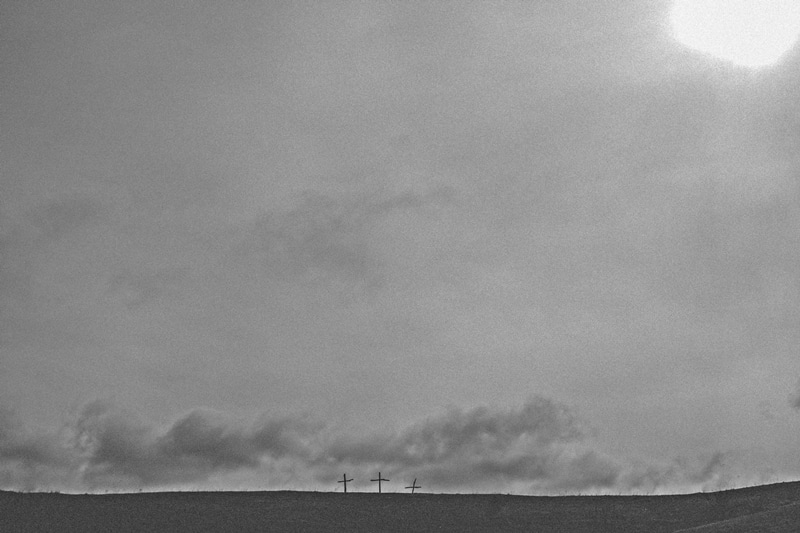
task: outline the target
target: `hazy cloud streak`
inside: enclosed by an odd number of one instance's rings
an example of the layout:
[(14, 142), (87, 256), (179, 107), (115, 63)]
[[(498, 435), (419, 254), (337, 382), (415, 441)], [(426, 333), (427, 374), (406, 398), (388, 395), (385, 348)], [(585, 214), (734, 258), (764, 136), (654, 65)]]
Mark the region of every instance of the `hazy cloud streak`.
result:
[(795, 391), (791, 394), (790, 399), (790, 403), (791, 407), (795, 409), (800, 410), (800, 380), (798, 380)]

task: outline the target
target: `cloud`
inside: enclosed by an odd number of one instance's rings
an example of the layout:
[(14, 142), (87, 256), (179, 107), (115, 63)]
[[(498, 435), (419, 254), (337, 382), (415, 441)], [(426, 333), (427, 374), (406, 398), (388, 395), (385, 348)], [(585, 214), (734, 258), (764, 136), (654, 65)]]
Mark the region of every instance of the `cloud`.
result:
[(35, 432), (24, 426), (17, 416), (9, 409), (0, 409), (0, 486), (32, 490), (40, 486), (67, 486), (75, 481), (76, 458), (63, 436), (57, 432)]
[(108, 284), (107, 293), (115, 295), (120, 298), (129, 309), (136, 308), (166, 295), (179, 297), (180, 293), (177, 289), (181, 283), (187, 279), (192, 271), (187, 267), (175, 267), (138, 271), (126, 270), (111, 277)]
[(379, 470), (394, 480), (419, 478), (430, 490), (532, 492), (619, 491), (706, 486), (718, 480), (725, 456), (717, 454), (707, 461), (675, 461), (667, 465), (633, 464), (605, 455), (589, 437), (585, 424), (568, 407), (537, 395), (518, 407), (507, 409), (482, 407), (466, 410), (454, 408), (395, 433), (344, 436), (331, 428), (303, 417), (262, 417), (250, 424), (208, 409), (195, 409), (165, 428), (141, 421), (136, 415), (107, 402), (97, 401), (86, 405), (73, 421), (56, 434), (27, 432), (10, 414), (0, 420), (0, 483), (7, 488), (128, 489), (137, 487), (204, 486), (214, 478), (217, 487), (228, 476), (249, 472), (258, 473), (256, 487), (293, 488), (276, 484), (288, 477), (265, 478), (264, 472), (282, 472), (306, 487), (331, 486), (344, 470), (362, 482)]
[(93, 221), (101, 219), (104, 211), (103, 206), (95, 200), (87, 198), (66, 198), (49, 202), (30, 210), (27, 214), (28, 221), (35, 226), (41, 237), (47, 240), (56, 240), (77, 229)]
[(795, 390), (790, 396), (790, 406), (796, 410), (800, 410), (800, 380), (798, 380)]
[[(0, 313), (6, 321), (17, 306), (22, 304), (31, 284), (31, 277), (30, 260), (19, 239), (18, 231), (9, 229), (10, 226), (0, 212)], [(12, 331), (7, 327), (0, 326), (0, 342), (2, 342), (2, 331)]]
[(257, 258), (269, 276), (277, 278), (312, 281), (320, 278), (340, 280), (355, 284), (375, 276), (380, 267), (375, 258), (371, 256), (364, 241), (357, 235), (360, 226), (357, 215), (343, 205), (325, 197), (314, 196), (305, 199), (302, 203), (287, 211), (265, 213), (242, 228), (238, 233), (234, 250), (235, 255)]
[(76, 424), (77, 450), (83, 460), (83, 479), (92, 486), (165, 485), (206, 480), (215, 473), (246, 468), (257, 468), (263, 460), (280, 458), (287, 455), (302, 457), (307, 447), (305, 441), (313, 427), (300, 420), (284, 419), (266, 419), (251, 426), (243, 426), (214, 411), (198, 409), (179, 419), (164, 432), (140, 421), (134, 415), (103, 402), (95, 402), (85, 407)]
[(364, 202), (364, 211), (372, 216), (381, 216), (396, 211), (416, 209), (422, 209), (432, 206), (440, 206), (452, 203), (455, 199), (455, 189), (448, 186), (441, 186), (423, 192), (407, 191), (392, 195), (385, 199), (376, 201)]
[(681, 461), (666, 465), (637, 465), (619, 461), (596, 449), (586, 425), (568, 407), (536, 395), (519, 408), (504, 410), (481, 407), (466, 411), (455, 409), (390, 436), (381, 435), (337, 441), (327, 449), (325, 459), (340, 467), (360, 468), (366, 472), (379, 469), (388, 473), (397, 472), (406, 477), (418, 477), (445, 490), (470, 488), (488, 490), (507, 490), (509, 486), (526, 491), (549, 491), (626, 490), (705, 483), (713, 479), (718, 458), (696, 465), (689, 465)]
[(0, 206), (0, 318), (0, 345), (7, 343), (26, 329), (22, 317), (33, 304), (32, 297), (39, 282), (36, 278), (36, 263), (42, 256), (41, 252), (59, 241), (103, 218), (105, 213), (103, 204), (90, 198), (76, 197), (43, 202), (29, 209), (23, 209), (18, 213), (6, 206)]
[(342, 282), (349, 286), (373, 287), (380, 283), (384, 275), (382, 258), (371, 249), (369, 231), (377, 221), (394, 213), (415, 210), (437, 209), (453, 201), (454, 193), (452, 188), (442, 186), (421, 190), (407, 190), (388, 194), (364, 195), (351, 199), (341, 199), (318, 193), (303, 195), (300, 201), (290, 209), (269, 211), (236, 228), (231, 236), (233, 256), (256, 258), (268, 275), (279, 279), (311, 282), (320, 280)]
[(399, 434), (338, 441), (327, 450), (327, 460), (333, 459), (337, 464), (363, 465), (371, 467), (383, 464), (395, 470), (410, 470), (419, 477), (425, 477), (443, 486), (462, 484), (470, 479), (477, 482), (497, 480), (535, 479), (552, 476), (553, 462), (562, 451), (582, 437), (582, 429), (568, 409), (543, 398), (535, 397), (518, 409), (503, 411), (481, 407), (467, 411), (452, 409), (447, 413), (411, 427)]

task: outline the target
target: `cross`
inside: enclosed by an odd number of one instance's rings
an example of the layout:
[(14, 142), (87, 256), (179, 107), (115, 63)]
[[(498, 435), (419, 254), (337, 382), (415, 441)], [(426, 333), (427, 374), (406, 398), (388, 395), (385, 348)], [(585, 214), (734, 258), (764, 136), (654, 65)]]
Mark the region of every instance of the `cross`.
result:
[(411, 486), (404, 487), (407, 489), (411, 488), (410, 489), (412, 490), (412, 494), (414, 494), (415, 489), (418, 488), (423, 488), (420, 486), (416, 485), (417, 478), (414, 478), (414, 481), (413, 481)]
[(338, 481), (338, 483), (343, 483), (344, 489), (344, 493), (347, 493), (347, 482), (352, 481), (354, 480), (352, 478), (347, 480), (346, 476), (346, 472), (343, 476), (343, 479)]
[(377, 479), (372, 479), (369, 481), (375, 482), (376, 480), (379, 484), (379, 493), (381, 493), (381, 482), (384, 481), (390, 481), (389, 479), (385, 479), (381, 477), (381, 473), (380, 471)]

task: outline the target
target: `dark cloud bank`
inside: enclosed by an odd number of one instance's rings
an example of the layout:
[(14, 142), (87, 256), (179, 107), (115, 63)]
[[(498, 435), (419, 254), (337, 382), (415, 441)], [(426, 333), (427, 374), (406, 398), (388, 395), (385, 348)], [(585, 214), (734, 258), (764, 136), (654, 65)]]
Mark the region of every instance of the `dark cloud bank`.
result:
[(677, 461), (667, 464), (639, 464), (614, 458), (597, 449), (585, 424), (567, 407), (542, 397), (533, 397), (518, 408), (504, 410), (485, 407), (463, 410), (454, 408), (396, 432), (348, 436), (306, 417), (288, 418), (263, 417), (249, 424), (210, 410), (196, 409), (166, 427), (157, 427), (112, 404), (99, 401), (86, 405), (77, 416), (56, 432), (30, 431), (8, 410), (0, 415), (0, 488), (22, 490), (67, 490), (71, 491), (130, 490), (141, 488), (226, 488), (226, 477), (252, 472), (250, 488), (334, 490), (343, 471), (365, 481), (378, 470), (400, 484), (415, 477), (424, 481), (427, 490), (462, 492), (495, 491), (533, 493), (676, 491), (720, 487), (725, 456), (718, 453), (700, 462)]

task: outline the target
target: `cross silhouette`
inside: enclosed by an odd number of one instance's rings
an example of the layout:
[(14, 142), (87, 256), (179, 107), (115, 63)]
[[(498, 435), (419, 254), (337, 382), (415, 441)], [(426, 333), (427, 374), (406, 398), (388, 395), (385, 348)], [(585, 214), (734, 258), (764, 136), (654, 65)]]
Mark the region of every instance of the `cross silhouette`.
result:
[(413, 495), (416, 488), (423, 488), (420, 486), (416, 485), (417, 478), (414, 478), (414, 481), (413, 481), (411, 486), (404, 487), (407, 489), (411, 489)]
[(338, 483), (343, 483), (344, 489), (344, 493), (347, 493), (347, 484), (349, 481), (353, 481), (353, 479), (347, 479), (346, 476), (346, 472), (343, 476), (343, 479), (338, 481)]
[(371, 479), (370, 481), (374, 482), (377, 481), (379, 485), (379, 493), (381, 493), (381, 482), (384, 481), (390, 481), (389, 479), (385, 479), (381, 477), (381, 473), (380, 471), (377, 479)]

